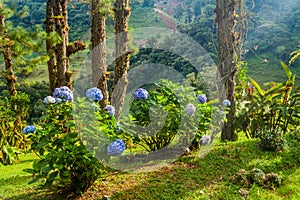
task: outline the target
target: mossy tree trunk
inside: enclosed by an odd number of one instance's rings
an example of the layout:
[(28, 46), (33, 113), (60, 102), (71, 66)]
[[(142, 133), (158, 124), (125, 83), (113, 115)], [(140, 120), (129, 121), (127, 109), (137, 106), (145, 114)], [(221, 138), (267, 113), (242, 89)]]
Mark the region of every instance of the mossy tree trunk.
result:
[(231, 103), (230, 109), (227, 115), (227, 120), (224, 124), (222, 131), (221, 139), (224, 141), (232, 141), (237, 140), (237, 135), (235, 131), (234, 123), (235, 119), (235, 77), (241, 57), (240, 55), (241, 49), (242, 38), (244, 34), (243, 30), (243, 23), (240, 22), (242, 13), (242, 4), (245, 1), (235, 0), (216, 0), (216, 18), (218, 41), (219, 48), (218, 55), (218, 67), (220, 75), (219, 89), (220, 93), (220, 100), (228, 99)]
[[(47, 39), (46, 40), (46, 47), (47, 55), (49, 56), (49, 60), (47, 61), (49, 77), (49, 80), (51, 95), (56, 87), (56, 75), (57, 71), (56, 66), (56, 62), (55, 47), (51, 42), (49, 38)], [(48, 36), (49, 37), (51, 33), (55, 32), (54, 31), (54, 12), (53, 10), (55, 1), (53, 0), (47, 0), (46, 5), (46, 21), (45, 19), (46, 32)]]
[(56, 87), (65, 86), (67, 86), (71, 88), (71, 85), (70, 80), (67, 80), (67, 73), (69, 68), (68, 65), (67, 51), (68, 39), (68, 33), (69, 29), (67, 21), (67, 8), (68, 0), (56, 0), (54, 5), (54, 9), (53, 7), (55, 19), (54, 17), (55, 25), (56, 25), (55, 30), (61, 38), (61, 43), (57, 44), (55, 50), (56, 58), (57, 78), (57, 82)]
[(128, 47), (129, 38), (128, 33), (128, 20), (130, 13), (129, 0), (116, 0), (114, 9), (115, 15), (115, 41), (116, 55), (114, 73), (114, 88), (112, 96), (112, 105), (115, 107), (116, 111), (115, 117), (118, 119), (120, 116), (125, 97), (128, 84), (128, 74), (130, 54)]
[[(55, 88), (62, 86), (67, 86), (72, 90), (72, 73), (69, 68), (69, 57), (78, 51), (85, 49), (87, 45), (80, 41), (76, 41), (73, 43), (69, 43), (69, 39), (68, 34), (69, 30), (68, 21), (68, 0), (47, 0), (46, 5), (46, 18), (45, 23), (47, 36), (49, 37), (46, 41), (46, 48), (48, 55), (50, 58), (48, 62), (48, 67), (50, 87), (51, 95)], [(62, 41), (55, 45), (52, 44), (53, 41), (50, 38), (54, 32), (59, 36)]]
[[(6, 73), (5, 71), (5, 77), (7, 82), (7, 86), (9, 93), (10, 96), (12, 96), (16, 95), (17, 92), (15, 84), (16, 84), (16, 76), (14, 75), (12, 58), (11, 53), (11, 42), (8, 36), (7, 30), (5, 24), (5, 16), (2, 14), (0, 14), (0, 26), (1, 34), (2, 42), (1, 40), (2, 52), (4, 58), (5, 66)], [(2, 1), (0, 1), (0, 8), (1, 12), (3, 10)]]
[(108, 75), (106, 63), (106, 12), (101, 9), (106, 6), (104, 0), (91, 0), (92, 13), (91, 32), (91, 52), (92, 74), (92, 82), (94, 87), (98, 87), (103, 93), (103, 99), (100, 103), (100, 105), (103, 109), (108, 103), (108, 99), (109, 97), (108, 92), (107, 79), (109, 78)]

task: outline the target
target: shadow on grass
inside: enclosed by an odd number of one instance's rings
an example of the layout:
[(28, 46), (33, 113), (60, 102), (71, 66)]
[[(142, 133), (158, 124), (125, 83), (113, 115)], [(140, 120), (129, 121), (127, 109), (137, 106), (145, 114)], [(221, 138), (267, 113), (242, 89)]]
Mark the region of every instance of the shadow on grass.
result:
[[(231, 183), (231, 177), (241, 169), (250, 170), (256, 167), (261, 169), (267, 173), (276, 173), (281, 172), (285, 177), (292, 173), (300, 166), (299, 153), (299, 145), (295, 147), (290, 148), (283, 152), (263, 152), (257, 146), (255, 141), (251, 140), (237, 142), (217, 145), (212, 150), (205, 158), (191, 157), (184, 157), (179, 160), (170, 166), (155, 172), (143, 173), (134, 175), (130, 174), (117, 176), (97, 186), (99, 193), (97, 199), (101, 195), (106, 195), (111, 196), (111, 199), (145, 199), (149, 200), (160, 199), (193, 199), (193, 194), (201, 195), (203, 188), (208, 188), (212, 187), (212, 191), (216, 193), (213, 188), (216, 187), (225, 188), (230, 188), (231, 191), (221, 191), (225, 194), (216, 194), (210, 197), (214, 199), (223, 198), (241, 198), (239, 191), (240, 187)], [(87, 192), (87, 198), (82, 199), (91, 199)]]
[[(107, 176), (106, 179), (96, 184), (79, 199), (83, 200), (92, 199), (106, 199), (105, 196), (110, 196), (111, 199), (125, 200), (126, 199), (143, 199), (152, 200), (163, 199), (167, 200), (184, 199), (198, 199), (203, 192), (209, 190), (206, 198), (217, 199), (237, 199), (241, 198), (239, 194), (240, 186), (231, 183), (231, 177), (241, 169), (250, 170), (256, 167), (261, 169), (267, 173), (277, 173), (282, 172), (282, 176), (287, 176), (293, 173), (300, 166), (299, 143), (291, 143), (286, 151), (274, 153), (261, 151), (257, 146), (256, 142), (252, 140), (242, 141), (216, 145), (204, 158), (200, 158), (196, 155), (181, 158), (173, 164), (153, 172), (130, 174), (126, 173), (114, 174)], [(44, 189), (39, 185), (26, 188), (18, 194), (7, 199), (13, 200), (28, 199), (54, 200), (66, 199), (68, 198), (55, 188)], [(8, 179), (0, 180), (0, 185), (18, 184), (15, 177)], [(25, 177), (20, 177), (20, 184), (30, 180), (31, 178), (27, 176)]]

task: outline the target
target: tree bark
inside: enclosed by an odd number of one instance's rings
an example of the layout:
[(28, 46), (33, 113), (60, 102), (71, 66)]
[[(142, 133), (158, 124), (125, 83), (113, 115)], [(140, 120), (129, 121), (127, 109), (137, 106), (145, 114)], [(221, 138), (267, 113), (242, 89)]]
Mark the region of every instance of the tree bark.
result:
[(219, 89), (220, 95), (220, 102), (227, 98), (231, 103), (230, 109), (227, 115), (227, 120), (224, 125), (222, 129), (222, 133), (221, 137), (222, 141), (232, 141), (237, 140), (237, 135), (235, 132), (234, 122), (235, 116), (235, 77), (241, 57), (240, 53), (243, 34), (243, 29), (240, 25), (238, 19), (238, 8), (241, 12), (241, 1), (235, 0), (216, 0), (216, 10), (215, 8), (216, 16), (217, 30), (219, 50), (218, 53), (218, 68), (220, 75)]
[[(1, 27), (2, 47), (2, 52), (4, 57), (6, 73), (5, 76), (7, 82), (7, 86), (9, 93), (10, 96), (13, 96), (17, 94), (17, 91), (15, 85), (17, 79), (15, 75), (14, 75), (12, 58), (11, 55), (11, 50), (10, 45), (11, 47), (11, 42), (8, 36), (7, 30), (5, 26), (5, 16), (0, 14)], [(0, 2), (0, 10), (2, 10), (3, 9), (1, 0)]]
[(101, 13), (100, 7), (103, 0), (92, 0), (92, 11), (91, 34), (91, 50), (92, 72), (92, 83), (94, 87), (98, 87), (103, 93), (103, 98), (99, 105), (104, 109), (108, 103), (108, 99), (109, 97), (108, 92), (108, 88), (107, 83), (108, 75), (106, 63), (106, 24), (105, 15)]
[[(54, 90), (56, 87), (56, 72), (57, 74), (56, 63), (55, 48), (51, 43), (51, 42), (48, 37), (48, 39), (46, 39), (46, 48), (47, 54), (49, 57), (49, 59), (47, 63), (48, 67), (49, 78), (50, 90), (51, 95), (52, 95)], [(53, 0), (47, 0), (46, 5), (46, 18), (45, 23), (47, 36), (49, 37), (50, 35), (54, 30), (54, 14), (53, 10), (55, 3), (55, 1)]]
[(67, 86), (71, 89), (72, 84), (70, 83), (71, 81), (69, 77), (67, 80), (67, 73), (69, 68), (68, 65), (67, 49), (68, 41), (68, 33), (69, 29), (67, 21), (67, 6), (68, 0), (55, 0), (54, 8), (55, 24), (56, 25), (55, 29), (58, 34), (61, 38), (62, 42), (56, 45), (55, 52), (56, 56), (57, 80), (56, 87)]
[(115, 42), (116, 54), (114, 74), (114, 88), (112, 96), (112, 104), (116, 110), (116, 115), (117, 120), (120, 116), (125, 97), (128, 84), (128, 74), (130, 53), (128, 47), (129, 38), (128, 33), (128, 20), (130, 13), (129, 0), (116, 0), (114, 9), (115, 15)]

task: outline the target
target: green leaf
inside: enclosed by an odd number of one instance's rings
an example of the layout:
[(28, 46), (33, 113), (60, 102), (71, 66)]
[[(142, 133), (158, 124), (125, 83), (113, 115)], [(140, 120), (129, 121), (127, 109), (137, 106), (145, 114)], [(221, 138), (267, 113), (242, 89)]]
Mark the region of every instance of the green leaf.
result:
[(277, 86), (272, 87), (266, 91), (265, 90), (265, 94), (267, 97), (270, 93), (271, 94), (276, 91), (277, 93), (279, 89), (285, 89), (286, 88), (286, 84), (285, 83), (281, 83), (279, 84), (275, 85)]
[(34, 169), (30, 168), (25, 168), (27, 169), (23, 169), (23, 171), (31, 174), (35, 174), (36, 172)]
[(51, 173), (49, 177), (48, 177), (46, 182), (45, 185), (48, 186), (52, 185), (52, 184), (57, 176), (58, 175), (58, 171), (54, 171), (56, 172)]
[(292, 73), (291, 71), (285, 63), (281, 61), (282, 62), (280, 62), (282, 67), (285, 72), (286, 75), (289, 80), (291, 79)]
[(263, 97), (265, 94), (264, 95), (265, 92), (264, 91), (255, 80), (250, 77), (248, 77), (250, 81), (254, 86), (260, 95), (261, 96)]
[(297, 50), (291, 53), (290, 55), (293, 56), (289, 62), (289, 64), (292, 64), (296, 59), (300, 57), (300, 49), (298, 50)]

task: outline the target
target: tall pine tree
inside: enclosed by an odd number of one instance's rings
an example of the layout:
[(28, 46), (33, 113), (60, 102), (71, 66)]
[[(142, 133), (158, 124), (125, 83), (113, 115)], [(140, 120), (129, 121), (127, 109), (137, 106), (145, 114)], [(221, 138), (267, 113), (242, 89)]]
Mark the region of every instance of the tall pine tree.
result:
[(14, 74), (12, 58), (11, 53), (11, 40), (9, 39), (7, 30), (5, 25), (5, 21), (6, 17), (5, 14), (5, 10), (2, 4), (2, 1), (0, 0), (0, 22), (1, 40), (2, 52), (4, 59), (5, 64), (5, 68), (6, 72), (5, 73), (4, 72), (7, 83), (7, 87), (9, 92), (10, 97), (16, 95), (17, 92), (15, 84), (16, 84), (16, 77)]

